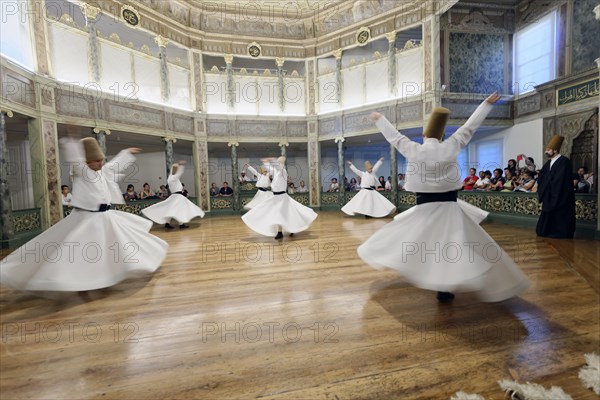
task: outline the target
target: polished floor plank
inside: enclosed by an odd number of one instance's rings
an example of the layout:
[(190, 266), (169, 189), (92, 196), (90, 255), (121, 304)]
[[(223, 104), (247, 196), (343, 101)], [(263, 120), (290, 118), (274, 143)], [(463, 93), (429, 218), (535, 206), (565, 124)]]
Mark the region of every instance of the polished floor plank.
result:
[(349, 218), (335, 212), (322, 212), (310, 230), (279, 242), (252, 233), (236, 216), (212, 217), (191, 224), (191, 229), (166, 232), (158, 227), (152, 232), (171, 243), (167, 259), (155, 275), (128, 280), (112, 288), (82, 293), (43, 293), (46, 298), (0, 289), (0, 391), (8, 398), (101, 398), (122, 399), (155, 398), (256, 398), (279, 399), (448, 398), (458, 390), (482, 394), (489, 399), (504, 398), (496, 382), (502, 378), (561, 386), (576, 399), (597, 398), (579, 384), (577, 374), (586, 352), (598, 351), (600, 341), (598, 293), (593, 271), (598, 269), (597, 242), (581, 240), (550, 240), (537, 238), (533, 230), (495, 224), (483, 224), (486, 230), (520, 266), (532, 281), (532, 287), (520, 297), (493, 304), (481, 303), (470, 294), (458, 295), (453, 305), (438, 305), (434, 293), (410, 287), (395, 272), (373, 270), (356, 256), (356, 247), (390, 219)]

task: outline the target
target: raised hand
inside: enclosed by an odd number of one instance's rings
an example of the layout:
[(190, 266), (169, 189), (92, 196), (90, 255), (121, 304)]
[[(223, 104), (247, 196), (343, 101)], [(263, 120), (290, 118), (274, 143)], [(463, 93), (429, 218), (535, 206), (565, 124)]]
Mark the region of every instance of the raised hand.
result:
[(348, 165), (352, 165), (352, 162), (351, 161), (347, 161)]
[(373, 112), (370, 114), (370, 118), (374, 121), (375, 121), (379, 120), (382, 116), (383, 115), (378, 112)]
[(385, 160), (384, 159), (384, 157), (382, 157), (378, 160), (381, 161)]
[(495, 92), (490, 95), (490, 96), (486, 98), (486, 101), (491, 104), (495, 104), (499, 99), (500, 101), (501, 96), (496, 92)]
[(126, 149), (132, 154), (136, 154), (141, 153), (142, 149), (141, 148), (137, 148), (134, 147)]
[(184, 160), (180, 160), (178, 163), (178, 164), (183, 165), (187, 164), (188, 163)]

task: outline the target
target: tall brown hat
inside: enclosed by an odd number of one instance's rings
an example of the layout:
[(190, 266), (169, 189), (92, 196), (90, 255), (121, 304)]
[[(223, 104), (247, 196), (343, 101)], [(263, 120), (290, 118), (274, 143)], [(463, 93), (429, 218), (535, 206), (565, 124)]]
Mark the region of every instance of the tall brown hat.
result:
[(445, 129), (446, 124), (449, 117), (450, 111), (449, 109), (442, 107), (437, 107), (439, 108), (434, 108), (428, 122), (428, 124), (424, 132), (424, 136), (428, 138), (433, 138), (437, 139), (441, 141), (444, 137)]
[(80, 140), (80, 141), (83, 146), (85, 154), (86, 162), (90, 162), (94, 161), (103, 160), (105, 156), (100, 147), (96, 139), (92, 137), (88, 137)]
[(261, 174), (265, 174), (267, 171), (267, 170), (266, 166), (262, 165), (261, 167), (260, 165), (260, 170)]
[(564, 140), (564, 137), (559, 135), (554, 135), (550, 140), (546, 146), (546, 149), (550, 149), (559, 152), (561, 147)]
[(366, 161), (364, 162), (365, 168), (367, 171), (372, 170), (373, 167), (370, 161)]
[(175, 163), (174, 163), (171, 168), (171, 174), (176, 174), (179, 166), (179, 164)]

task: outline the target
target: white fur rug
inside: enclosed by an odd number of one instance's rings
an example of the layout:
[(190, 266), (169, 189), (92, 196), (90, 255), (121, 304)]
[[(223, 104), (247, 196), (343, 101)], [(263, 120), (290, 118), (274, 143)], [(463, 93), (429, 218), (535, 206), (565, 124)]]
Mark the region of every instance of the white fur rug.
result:
[(593, 353), (589, 353), (584, 355), (587, 365), (583, 366), (580, 370), (578, 375), (580, 379), (586, 388), (591, 388), (596, 394), (600, 395), (600, 355)]

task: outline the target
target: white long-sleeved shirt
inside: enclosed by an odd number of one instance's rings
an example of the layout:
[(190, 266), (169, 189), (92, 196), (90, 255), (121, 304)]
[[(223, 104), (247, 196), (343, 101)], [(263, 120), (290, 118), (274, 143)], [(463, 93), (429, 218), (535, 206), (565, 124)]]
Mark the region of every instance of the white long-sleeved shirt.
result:
[(461, 170), (457, 161), (460, 151), (468, 144), (476, 130), (482, 124), (494, 105), (484, 101), (475, 111), (463, 126), (447, 139), (441, 142), (434, 138), (425, 138), (422, 144), (412, 141), (400, 132), (383, 116), (376, 121), (376, 125), (391, 144), (406, 158), (408, 163), (405, 175), (406, 179), (405, 190), (409, 191), (426, 193), (447, 192), (460, 189), (462, 185)]
[(288, 183), (287, 182), (288, 175), (286, 169), (282, 164), (277, 161), (273, 161), (268, 164), (273, 168), (273, 178), (271, 184), (271, 188), (273, 192), (287, 192)]
[(271, 186), (271, 182), (269, 178), (268, 173), (262, 174), (261, 174), (251, 166), (248, 166), (248, 171), (250, 171), (254, 176), (258, 178), (257, 182), (256, 183), (256, 187), (265, 189), (270, 187)]
[(184, 169), (184, 165), (179, 165), (175, 174), (170, 174), (168, 178), (167, 177), (167, 182), (169, 186), (169, 190), (173, 193), (180, 192), (183, 190), (183, 186), (180, 180), (181, 176), (183, 175)]
[(376, 174), (378, 170), (382, 165), (382, 161), (378, 160), (372, 169), (371, 173), (365, 171), (365, 172), (359, 170), (352, 164), (350, 164), (350, 168), (356, 175), (361, 177), (361, 188), (370, 187), (376, 187), (380, 185), (378, 178)]
[(125, 203), (119, 187), (118, 182), (124, 178), (124, 173), (128, 166), (135, 161), (135, 157), (129, 151), (124, 150), (119, 153), (109, 162), (104, 165), (99, 171), (95, 171), (88, 167), (85, 158), (83, 146), (78, 140), (68, 139), (60, 139), (61, 155), (66, 163), (71, 164), (71, 174), (73, 183), (72, 206), (78, 208), (91, 211), (97, 211), (101, 204), (123, 204)]

